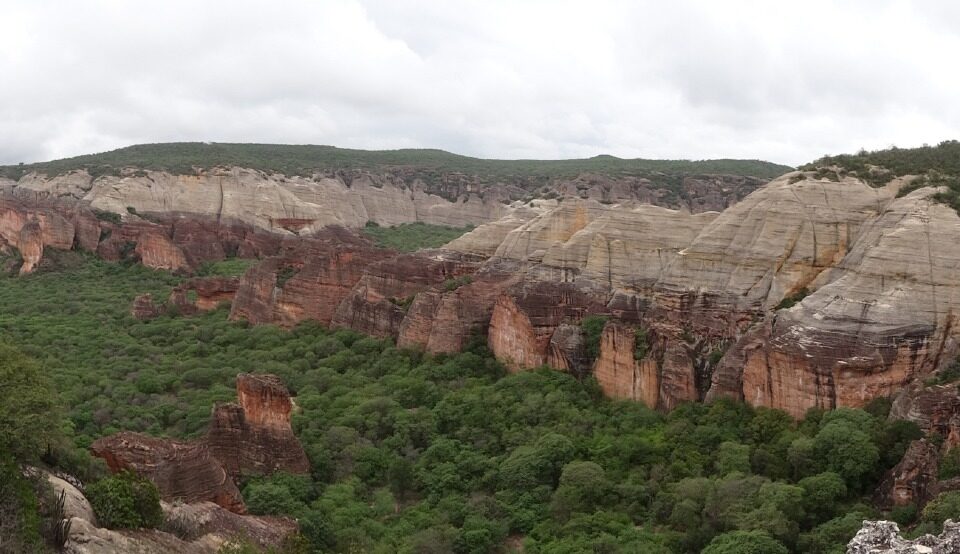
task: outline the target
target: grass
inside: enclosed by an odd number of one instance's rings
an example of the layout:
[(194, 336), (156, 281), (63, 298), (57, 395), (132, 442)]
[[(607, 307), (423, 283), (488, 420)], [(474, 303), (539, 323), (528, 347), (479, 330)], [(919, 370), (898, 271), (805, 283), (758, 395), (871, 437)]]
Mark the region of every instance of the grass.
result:
[(403, 224), (389, 227), (383, 227), (369, 221), (363, 230), (363, 234), (373, 240), (377, 246), (393, 249), (405, 252), (411, 252), (425, 248), (438, 248), (472, 230), (473, 226), (460, 227), (462, 228), (427, 224), (420, 222)]

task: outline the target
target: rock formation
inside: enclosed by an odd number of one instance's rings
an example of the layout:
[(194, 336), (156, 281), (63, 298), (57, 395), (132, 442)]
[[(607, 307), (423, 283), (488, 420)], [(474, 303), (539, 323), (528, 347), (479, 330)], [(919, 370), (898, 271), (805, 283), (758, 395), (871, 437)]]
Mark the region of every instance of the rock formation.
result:
[(123, 432), (99, 439), (90, 447), (93, 454), (104, 459), (112, 472), (128, 470), (148, 478), (156, 484), (163, 500), (192, 502), (209, 501), (237, 513), (245, 513), (243, 501), (235, 482), (242, 475), (261, 475), (279, 471), (305, 473), (309, 471), (309, 462), (290, 425), (292, 402), (286, 388), (276, 376), (240, 374), (237, 379), (238, 404), (227, 404), (215, 407), (207, 436), (195, 441), (180, 441), (156, 438), (137, 433)]
[[(96, 520), (81, 513), (70, 513), (70, 530), (64, 552), (71, 554), (166, 554), (171, 552), (191, 554), (216, 554), (226, 542), (241, 539), (246, 540), (265, 548), (278, 547), (289, 537), (297, 534), (298, 526), (293, 520), (279, 517), (238, 515), (210, 502), (202, 502), (187, 504), (173, 504), (161, 502), (165, 520), (177, 527), (177, 535), (167, 531), (149, 529), (127, 530), (113, 530), (97, 527)], [(67, 497), (77, 496), (86, 502), (80, 492), (67, 484)]]
[(291, 428), (290, 417), (293, 407), (289, 393), (279, 378), (272, 375), (239, 374), (237, 378), (237, 391), (239, 403), (219, 405), (215, 408), (205, 441), (213, 455), (222, 465), (234, 480), (242, 475), (261, 475), (281, 471), (300, 474), (309, 472), (310, 466), (305, 453)]
[(936, 497), (939, 491), (938, 482), (938, 467), (939, 449), (929, 441), (924, 439), (914, 441), (910, 444), (901, 461), (885, 475), (875, 494), (876, 504), (885, 509), (901, 506), (912, 505), (921, 508), (930, 500)]
[(135, 297), (131, 307), (131, 315), (136, 319), (142, 321), (152, 319), (159, 316), (163, 311), (163, 306), (158, 306), (154, 301), (151, 293), (145, 293)]
[(960, 552), (960, 523), (955, 523), (951, 520), (947, 520), (944, 524), (943, 532), (939, 536), (925, 535), (914, 540), (908, 540), (901, 537), (899, 528), (896, 523), (888, 521), (864, 521), (862, 528), (847, 546), (847, 554), (952, 554)]
[(164, 500), (189, 502), (210, 501), (236, 513), (245, 513), (245, 507), (239, 490), (219, 459), (214, 457), (206, 441), (187, 442), (156, 438), (141, 434), (124, 431), (95, 441), (90, 450), (95, 456), (103, 458), (112, 472), (131, 471), (149, 479), (156, 484)]

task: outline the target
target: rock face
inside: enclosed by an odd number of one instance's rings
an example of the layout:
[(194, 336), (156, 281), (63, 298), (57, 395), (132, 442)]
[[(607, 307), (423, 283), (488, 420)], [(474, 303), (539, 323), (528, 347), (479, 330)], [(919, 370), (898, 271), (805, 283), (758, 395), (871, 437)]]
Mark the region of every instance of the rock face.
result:
[[(486, 182), (479, 178), (458, 173), (446, 173), (426, 184), (410, 167), (375, 172), (356, 170), (320, 172), (305, 176), (269, 175), (260, 171), (238, 167), (221, 167), (178, 176), (166, 172), (125, 170), (121, 176), (102, 176), (95, 179), (83, 170), (50, 177), (36, 172), (25, 175), (17, 182), (5, 181), (1, 191), (24, 199), (59, 198), (81, 202), (95, 209), (123, 215), (129, 212), (151, 215), (176, 213), (227, 223), (238, 223), (281, 234), (308, 235), (329, 224), (357, 228), (371, 220), (385, 226), (416, 221), (453, 226), (478, 225), (496, 220), (513, 212), (511, 201), (525, 196), (527, 191), (513, 184)], [(689, 175), (680, 181), (678, 195), (643, 178), (583, 174), (577, 177), (554, 180), (545, 186), (554, 195), (608, 202), (637, 201), (697, 212), (724, 210), (764, 183), (758, 178), (722, 175)]]
[(309, 472), (310, 466), (306, 456), (290, 425), (290, 416), (293, 406), (289, 393), (279, 378), (272, 375), (239, 374), (237, 380), (238, 404), (228, 404), (216, 406), (206, 440), (214, 457), (220, 461), (230, 476), (236, 479), (242, 475), (261, 475), (281, 471), (300, 474)]
[(187, 442), (156, 438), (137, 433), (123, 432), (99, 439), (90, 447), (93, 454), (104, 459), (112, 472), (129, 470), (148, 478), (156, 484), (164, 500), (194, 502), (209, 501), (237, 513), (245, 513), (245, 507), (235, 481), (241, 475), (262, 475), (281, 470), (293, 473), (309, 472), (309, 462), (290, 425), (291, 399), (281, 381), (276, 376), (240, 374), (237, 379), (238, 403), (216, 406), (207, 435), (202, 439)]
[(911, 443), (901, 461), (887, 473), (878, 488), (875, 497), (877, 504), (885, 509), (913, 504), (919, 508), (938, 495), (938, 467), (939, 449), (927, 440), (916, 440)]
[(943, 531), (939, 536), (925, 535), (915, 540), (905, 540), (900, 535), (900, 531), (896, 523), (887, 521), (864, 521), (862, 528), (847, 546), (847, 554), (952, 554), (960, 551), (960, 523), (955, 523), (951, 520), (946, 520)]
[(652, 357), (636, 358), (636, 348), (637, 334), (634, 328), (613, 321), (605, 326), (601, 337), (600, 354), (594, 366), (594, 374), (601, 388), (608, 397), (639, 401), (652, 408), (656, 408), (659, 403), (660, 384), (656, 361)]
[(285, 247), (280, 255), (269, 259), (247, 271), (240, 281), (231, 312), (231, 319), (245, 319), (253, 323), (277, 323), (288, 327), (308, 319), (330, 324), (338, 307), (364, 275), (364, 270), (371, 265), (394, 256), (396, 252), (372, 247), (368, 242), (341, 228), (327, 228), (323, 234), (307, 240), (297, 241)]
[(186, 442), (155, 438), (133, 432), (122, 432), (96, 440), (91, 447), (91, 452), (96, 456), (103, 458), (112, 472), (131, 471), (149, 479), (156, 484), (163, 499), (169, 501), (179, 500), (187, 502), (211, 501), (229, 510), (239, 513), (245, 513), (245, 507), (240, 492), (221, 462), (211, 454), (211, 449), (204, 441)]
[(338, 306), (332, 320), (334, 326), (348, 327), (373, 336), (396, 338), (407, 311), (417, 294), (432, 288), (441, 291), (473, 280), (468, 276), (477, 270), (483, 258), (475, 255), (438, 250), (413, 254), (401, 254), (370, 265), (348, 295)]

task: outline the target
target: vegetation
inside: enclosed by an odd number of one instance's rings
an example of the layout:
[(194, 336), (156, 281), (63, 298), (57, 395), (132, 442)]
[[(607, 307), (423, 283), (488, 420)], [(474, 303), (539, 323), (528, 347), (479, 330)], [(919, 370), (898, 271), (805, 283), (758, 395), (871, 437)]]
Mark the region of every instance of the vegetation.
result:
[(775, 306), (774, 310), (788, 309), (800, 302), (807, 296), (809, 295), (809, 291), (805, 286), (795, 293), (784, 298)]
[[(74, 253), (50, 254), (59, 271), (44, 271), (21, 278), (0, 277), (0, 337), (17, 344), (55, 384), (67, 421), (44, 426), (61, 429), (80, 448), (98, 437), (124, 429), (185, 438), (204, 431), (213, 402), (233, 400), (235, 374), (246, 371), (277, 373), (297, 396), (293, 425), (312, 463), (309, 476), (276, 475), (246, 481), (241, 488), (251, 512), (296, 516), (309, 549), (325, 552), (503, 552), (506, 544), (523, 543), (524, 551), (535, 554), (574, 552), (835, 552), (853, 536), (862, 518), (880, 516), (864, 502), (884, 471), (894, 465), (919, 430), (911, 423), (887, 421), (884, 409), (812, 411), (799, 423), (784, 413), (728, 401), (683, 405), (666, 415), (637, 403), (607, 400), (595, 382), (545, 368), (509, 375), (477, 339), (461, 354), (432, 357), (346, 330), (327, 330), (309, 322), (288, 330), (228, 321), (224, 308), (189, 318), (166, 316), (139, 323), (127, 313), (134, 296), (145, 291), (163, 299), (180, 278), (134, 265), (112, 264)], [(123, 475), (97, 481), (88, 477), (97, 512), (114, 526), (156, 525), (152, 492)], [(597, 344), (605, 320), (595, 317), (584, 321), (586, 344)], [(930, 527), (952, 506), (945, 499), (923, 516)], [(82, 473), (83, 463), (62, 457), (60, 464)], [(34, 513), (26, 495), (16, 514)], [(226, 551), (250, 551), (241, 540)]]
[(583, 348), (585, 358), (589, 361), (595, 360), (599, 357), (600, 349), (600, 342), (603, 330), (609, 317), (598, 315), (592, 315), (584, 318), (581, 322), (581, 331), (583, 338)]
[(160, 506), (160, 495), (155, 485), (150, 481), (128, 472), (123, 472), (116, 475), (104, 478), (87, 487), (85, 493), (93, 508), (99, 524), (105, 527), (117, 529), (132, 528), (156, 527), (163, 523), (163, 513)]
[(245, 258), (229, 258), (224, 260), (211, 262), (207, 262), (201, 265), (196, 272), (196, 276), (217, 276), (238, 277), (244, 275), (249, 268), (256, 264), (258, 260)]
[(898, 191), (898, 196), (903, 196), (922, 187), (931, 186), (945, 187), (945, 191), (937, 193), (933, 198), (937, 201), (945, 204), (960, 212), (960, 142), (953, 140), (942, 142), (935, 147), (927, 146), (909, 149), (894, 148), (869, 152), (863, 151), (853, 155), (826, 156), (800, 168), (809, 171), (827, 172), (834, 171), (827, 168), (834, 167), (839, 168), (841, 172), (855, 175), (874, 186), (882, 186), (896, 177), (911, 175), (919, 177)]
[(472, 230), (473, 226), (468, 226), (461, 228), (428, 224), (420, 222), (410, 223), (387, 227), (382, 227), (373, 222), (368, 222), (362, 233), (373, 240), (377, 246), (394, 249), (405, 252), (410, 252), (425, 248), (438, 248)]
[(468, 275), (458, 277), (445, 280), (443, 284), (444, 288), (447, 292), (451, 292), (457, 289), (462, 286), (472, 283), (472, 276)]
[(634, 349), (634, 359), (639, 361), (645, 358), (650, 349), (649, 341), (647, 331), (646, 329), (638, 328), (634, 331), (635, 344)]
[(584, 172), (651, 176), (655, 178), (658, 173), (689, 174), (705, 173), (747, 175), (771, 179), (788, 171), (789, 167), (756, 160), (662, 160), (622, 159), (611, 156), (597, 156), (587, 159), (559, 160), (487, 160), (458, 155), (434, 149), (408, 149), (381, 151), (367, 151), (316, 145), (237, 144), (219, 143), (164, 143), (138, 145), (107, 152), (33, 164), (0, 166), (0, 176), (16, 179), (27, 172), (36, 171), (50, 175), (78, 169), (86, 169), (93, 175), (118, 174), (121, 169), (130, 167), (142, 170), (164, 170), (182, 174), (194, 174), (197, 168), (239, 166), (288, 175), (311, 175), (316, 171), (368, 170), (400, 172), (409, 177), (432, 182), (441, 174), (459, 173), (477, 176), (489, 183), (509, 181), (529, 184), (528, 189), (533, 190), (552, 178), (572, 177)]

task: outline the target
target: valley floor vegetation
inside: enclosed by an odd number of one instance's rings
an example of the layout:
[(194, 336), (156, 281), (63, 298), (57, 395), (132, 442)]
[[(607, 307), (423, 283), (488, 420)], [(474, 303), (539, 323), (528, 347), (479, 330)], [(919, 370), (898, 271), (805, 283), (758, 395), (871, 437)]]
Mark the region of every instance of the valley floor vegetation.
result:
[(614, 553), (840, 553), (865, 519), (886, 516), (924, 530), (936, 530), (945, 518), (960, 516), (960, 493), (946, 493), (920, 513), (910, 508), (879, 514), (868, 501), (883, 472), (898, 462), (908, 443), (922, 434), (914, 424), (885, 418), (889, 405), (880, 399), (864, 410), (812, 411), (799, 423), (782, 412), (729, 401), (684, 405), (665, 415), (638, 404), (604, 398), (595, 382), (545, 368), (509, 375), (478, 339), (457, 355), (430, 356), (346, 330), (328, 330), (309, 322), (290, 330), (228, 321), (226, 307), (190, 318), (171, 314), (140, 323), (128, 314), (134, 296), (147, 291), (163, 299), (180, 278), (136, 265), (114, 264), (76, 253), (54, 253), (36, 275), (0, 278), (0, 424), (1, 522), (17, 521), (18, 540), (41, 545), (43, 520), (37, 489), (19, 475), (15, 464), (49, 464), (79, 476), (113, 525), (165, 525), (155, 510), (130, 509), (131, 498), (155, 498), (149, 486), (126, 475), (104, 479), (104, 468), (84, 452), (93, 439), (125, 429), (184, 439), (204, 432), (212, 403), (233, 400), (235, 376), (241, 372), (277, 373), (297, 397), (293, 425), (311, 460), (311, 474), (247, 478), (241, 487), (251, 513), (286, 515), (299, 519), (305, 552), (438, 553), (494, 553), (520, 551), (533, 554)]

